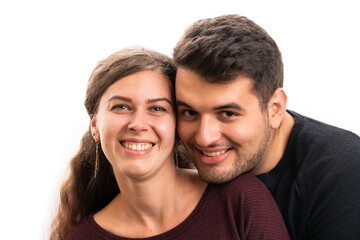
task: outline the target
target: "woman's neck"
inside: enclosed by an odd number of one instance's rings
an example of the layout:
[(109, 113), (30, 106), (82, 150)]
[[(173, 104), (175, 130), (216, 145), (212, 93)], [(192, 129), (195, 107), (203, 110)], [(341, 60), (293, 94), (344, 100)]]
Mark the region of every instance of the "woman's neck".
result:
[(201, 181), (196, 172), (186, 170), (179, 174), (173, 167), (171, 171), (168, 169), (165, 173), (161, 173), (148, 179), (141, 181), (130, 181), (129, 179), (117, 178), (121, 192), (112, 202), (97, 214), (93, 217), (104, 229), (117, 235), (129, 237), (144, 237), (156, 235), (169, 230), (178, 225), (189, 216), (196, 206), (205, 190), (206, 184)]
[[(182, 177), (174, 170), (169, 170), (164, 174), (157, 174), (151, 178), (141, 181), (132, 181), (127, 179), (124, 181), (118, 181), (119, 187), (121, 190), (120, 194), (116, 197), (115, 202), (116, 206), (120, 212), (126, 213), (127, 215), (135, 218), (139, 221), (146, 216), (147, 218), (151, 218), (159, 220), (166, 218), (166, 215), (173, 211), (176, 211), (181, 194), (181, 190), (184, 186), (182, 181)], [(124, 208), (121, 206), (127, 206)]]

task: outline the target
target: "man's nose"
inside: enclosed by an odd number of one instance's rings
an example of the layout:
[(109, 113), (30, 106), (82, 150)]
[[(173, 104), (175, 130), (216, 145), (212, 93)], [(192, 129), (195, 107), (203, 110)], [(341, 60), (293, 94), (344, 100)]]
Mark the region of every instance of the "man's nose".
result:
[(207, 147), (215, 143), (221, 138), (221, 134), (218, 121), (212, 117), (210, 116), (205, 116), (201, 118), (199, 126), (195, 136), (195, 140), (198, 145), (203, 147)]

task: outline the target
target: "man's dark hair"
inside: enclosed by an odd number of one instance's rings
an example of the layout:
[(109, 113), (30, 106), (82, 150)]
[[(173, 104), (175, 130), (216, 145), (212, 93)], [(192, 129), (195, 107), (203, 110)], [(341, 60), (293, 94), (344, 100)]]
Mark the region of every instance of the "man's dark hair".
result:
[(278, 88), (283, 86), (283, 65), (280, 51), (274, 40), (269, 36), (265, 30), (252, 21), (245, 17), (237, 15), (226, 15), (213, 18), (200, 20), (192, 25), (187, 29), (175, 48), (173, 55), (175, 61), (178, 66), (194, 71), (204, 77), (206, 81), (211, 83), (230, 82), (241, 76), (250, 77), (253, 81), (253, 92), (258, 96), (263, 109), (267, 109), (267, 104), (274, 91)]

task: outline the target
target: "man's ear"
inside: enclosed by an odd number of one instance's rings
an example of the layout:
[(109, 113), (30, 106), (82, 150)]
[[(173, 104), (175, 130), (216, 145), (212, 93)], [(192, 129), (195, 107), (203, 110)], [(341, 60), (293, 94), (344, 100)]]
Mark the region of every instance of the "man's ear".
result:
[(99, 141), (100, 143), (100, 137), (99, 132), (97, 126), (96, 116), (92, 116), (94, 117), (92, 118), (90, 123), (91, 133), (94, 139), (94, 141), (98, 143)]
[(268, 105), (269, 119), (270, 127), (275, 130), (279, 128), (284, 117), (286, 112), (287, 98), (287, 96), (285, 92), (282, 88), (277, 88), (274, 92), (269, 101)]

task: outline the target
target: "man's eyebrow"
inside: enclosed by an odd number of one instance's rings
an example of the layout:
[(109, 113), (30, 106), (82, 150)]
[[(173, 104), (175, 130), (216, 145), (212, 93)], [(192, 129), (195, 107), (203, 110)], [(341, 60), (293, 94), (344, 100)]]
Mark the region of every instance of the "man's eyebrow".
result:
[(188, 104), (182, 101), (178, 100), (177, 103), (178, 108), (180, 106), (185, 107), (191, 109), (193, 109), (193, 107), (192, 107)]
[(230, 103), (226, 104), (219, 106), (213, 108), (213, 110), (217, 110), (230, 109), (234, 109), (240, 111), (244, 110), (241, 106), (235, 103)]
[(130, 98), (122, 96), (117, 95), (112, 97), (107, 101), (109, 102), (113, 100), (120, 100), (128, 102), (132, 102), (132, 100)]
[(152, 103), (161, 101), (165, 101), (169, 103), (171, 106), (172, 104), (172, 102), (167, 98), (156, 98), (152, 99), (148, 99), (146, 102), (148, 103)]
[[(226, 104), (219, 106), (213, 108), (213, 110), (217, 110), (230, 109), (234, 109), (240, 111), (244, 110), (241, 106), (235, 103), (230, 103)], [(191, 109), (193, 109), (193, 107), (186, 103), (182, 101), (177, 101), (177, 105), (178, 107), (180, 106), (185, 107)]]

